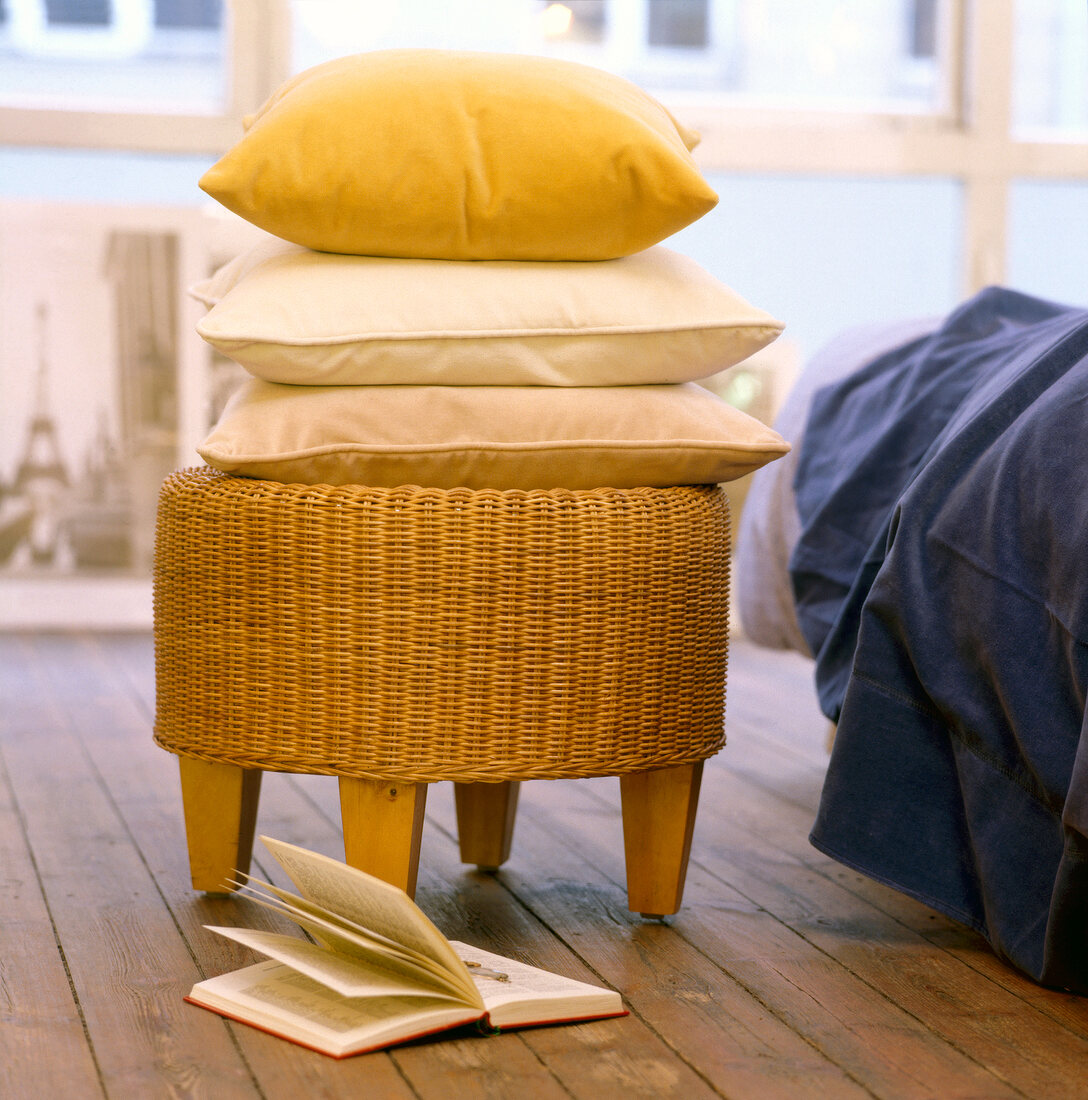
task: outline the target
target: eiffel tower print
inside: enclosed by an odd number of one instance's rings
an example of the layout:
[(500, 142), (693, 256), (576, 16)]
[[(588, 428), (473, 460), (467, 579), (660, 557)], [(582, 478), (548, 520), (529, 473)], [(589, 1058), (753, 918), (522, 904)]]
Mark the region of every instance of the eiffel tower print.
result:
[(24, 445), (11, 490), (12, 497), (23, 499), (29, 504), (32, 518), (28, 537), (31, 559), (36, 565), (47, 565), (53, 562), (57, 552), (61, 499), (69, 484), (69, 478), (61, 456), (56, 426), (50, 411), (48, 383), (48, 306), (39, 302), (37, 309), (38, 358), (35, 399)]

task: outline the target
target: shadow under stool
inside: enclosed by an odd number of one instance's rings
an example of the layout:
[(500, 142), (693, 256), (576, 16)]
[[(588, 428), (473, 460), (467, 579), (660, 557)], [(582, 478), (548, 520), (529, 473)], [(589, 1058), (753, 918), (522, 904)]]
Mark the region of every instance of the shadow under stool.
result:
[(234, 477), (203, 467), (173, 473), (160, 490), (154, 573), (156, 742), (178, 756), (193, 888), (216, 893), (249, 868), (263, 771), (337, 775), (346, 862), (414, 893), (428, 783), (453, 781), (462, 861), (490, 870), (509, 856), (520, 781), (618, 775), (620, 782), (629, 908), (650, 917), (677, 912), (681, 900), (704, 760), (723, 746), (730, 529), (727, 499), (719, 486), (541, 491), (302, 485)]

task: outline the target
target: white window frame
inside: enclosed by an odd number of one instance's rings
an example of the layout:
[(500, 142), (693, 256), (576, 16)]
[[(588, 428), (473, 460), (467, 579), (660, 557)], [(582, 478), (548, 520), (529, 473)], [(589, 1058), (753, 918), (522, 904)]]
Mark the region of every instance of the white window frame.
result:
[[(945, 178), (960, 183), (963, 196), (961, 288), (966, 295), (1005, 278), (1010, 188), (1015, 180), (1088, 181), (1088, 142), (1017, 139), (1012, 129), (1011, 102), (1015, 0), (947, 0), (944, 35), (949, 61), (941, 67), (948, 85), (943, 96), (949, 108), (933, 114), (871, 114), (756, 107), (745, 101), (676, 92), (660, 93), (667, 105), (703, 135), (695, 157), (708, 173)], [(0, 108), (0, 144), (83, 147), (218, 155), (239, 138), (242, 117), (256, 108), (290, 73), (291, 31), (287, 0), (229, 0), (227, 11), (229, 90), (225, 110), (219, 115), (176, 115)]]
[(965, 296), (1006, 279), (1007, 270), (1009, 194), (1016, 180), (1088, 181), (1088, 145), (1082, 141), (1022, 140), (1015, 135), (1011, 110), (1015, 0), (950, 0), (948, 11), (950, 112), (923, 116), (846, 114), (724, 107), (678, 93), (663, 97), (670, 108), (703, 135), (695, 154), (704, 172), (757, 174), (943, 178), (958, 182), (962, 189), (961, 287)]
[(282, 0), (226, 0), (224, 7), (224, 60), (225, 88), (223, 108), (217, 113), (165, 113), (115, 110), (107, 111), (0, 105), (0, 145), (99, 148), (131, 151), (217, 155), (239, 139), (244, 115), (252, 112), (287, 75), (289, 51), (286, 10)]

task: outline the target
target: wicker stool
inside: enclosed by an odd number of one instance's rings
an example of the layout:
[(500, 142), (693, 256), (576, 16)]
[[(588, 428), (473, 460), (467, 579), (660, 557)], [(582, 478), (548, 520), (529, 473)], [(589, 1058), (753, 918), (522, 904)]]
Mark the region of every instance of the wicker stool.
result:
[(155, 562), (156, 742), (179, 756), (193, 887), (218, 893), (235, 870), (248, 872), (261, 774), (265, 770), (338, 775), (347, 861), (413, 893), (427, 783), (454, 781), (462, 860), (495, 869), (508, 855), (519, 780), (620, 776), (630, 909), (649, 915), (672, 914), (680, 905), (703, 761), (723, 746), (729, 533), (728, 504), (718, 486), (542, 491), (306, 486), (231, 477), (203, 467), (173, 474), (161, 488)]

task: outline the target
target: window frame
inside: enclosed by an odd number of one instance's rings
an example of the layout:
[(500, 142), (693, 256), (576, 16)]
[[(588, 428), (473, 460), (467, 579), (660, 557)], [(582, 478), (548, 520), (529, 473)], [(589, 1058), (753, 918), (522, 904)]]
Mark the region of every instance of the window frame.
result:
[(1088, 140), (1024, 139), (1014, 134), (1012, 104), (1016, 0), (948, 0), (944, 16), (946, 111), (915, 115), (794, 110), (713, 104), (705, 97), (671, 93), (660, 96), (668, 107), (703, 136), (694, 156), (706, 173), (888, 177), (937, 177), (957, 181), (962, 190), (961, 287), (965, 296), (1006, 279), (1010, 191), (1016, 180), (1088, 181)]
[(117, 110), (102, 111), (46, 107), (0, 105), (0, 145), (104, 149), (154, 153), (219, 154), (239, 138), (244, 115), (254, 110), (287, 75), (288, 42), (286, 5), (280, 0), (224, 0), (224, 58), (225, 88), (223, 108), (217, 113), (181, 112), (169, 113)]
[[(794, 109), (786, 106), (761, 106), (743, 98), (674, 91), (656, 93), (668, 107), (703, 135), (695, 156), (704, 172), (808, 176), (937, 177), (955, 180), (962, 188), (961, 286), (965, 295), (1005, 278), (1010, 190), (1015, 180), (1088, 181), (1088, 140), (1024, 140), (1013, 135), (1012, 86), (1016, 0), (946, 0), (941, 12), (942, 106), (937, 112), (916, 114)], [(227, 105), (219, 115), (175, 115), (0, 107), (0, 144), (100, 148), (165, 153), (221, 153), (238, 139), (243, 116), (257, 107), (291, 72), (291, 20), (289, 0), (227, 0), (225, 8), (228, 80)]]

